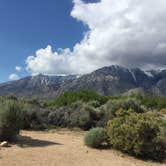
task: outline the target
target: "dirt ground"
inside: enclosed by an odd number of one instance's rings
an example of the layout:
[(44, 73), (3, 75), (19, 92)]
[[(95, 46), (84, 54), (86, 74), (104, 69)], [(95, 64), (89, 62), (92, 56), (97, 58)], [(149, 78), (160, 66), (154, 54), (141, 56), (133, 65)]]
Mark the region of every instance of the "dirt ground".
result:
[(75, 132), (66, 130), (60, 130), (56, 131), (43, 132), (29, 131), (22, 131), (17, 145), (11, 145), (11, 147), (5, 148), (0, 148), (0, 166), (166, 166), (166, 164), (163, 164), (151, 162), (147, 162), (123, 155), (119, 152), (111, 150), (97, 150), (88, 148), (84, 145), (83, 141), (83, 137), (84, 133), (76, 131)]

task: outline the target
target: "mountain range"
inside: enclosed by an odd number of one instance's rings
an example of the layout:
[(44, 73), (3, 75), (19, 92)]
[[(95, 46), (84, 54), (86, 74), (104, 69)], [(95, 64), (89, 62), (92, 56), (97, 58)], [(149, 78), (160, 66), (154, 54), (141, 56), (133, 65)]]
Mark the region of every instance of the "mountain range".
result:
[(90, 90), (95, 91), (103, 95), (114, 95), (133, 92), (134, 91), (139, 91), (145, 93), (157, 95), (164, 96), (166, 95), (166, 69), (160, 70), (154, 70), (144, 71), (138, 68), (131, 68), (131, 69), (115, 65), (114, 66), (104, 67), (93, 72), (85, 75), (81, 75), (55, 76), (42, 75), (42, 74), (34, 76), (30, 76), (14, 81), (0, 84), (0, 95), (14, 94), (21, 97), (29, 97), (48, 98), (52, 98), (58, 96), (66, 91), (83, 90)]

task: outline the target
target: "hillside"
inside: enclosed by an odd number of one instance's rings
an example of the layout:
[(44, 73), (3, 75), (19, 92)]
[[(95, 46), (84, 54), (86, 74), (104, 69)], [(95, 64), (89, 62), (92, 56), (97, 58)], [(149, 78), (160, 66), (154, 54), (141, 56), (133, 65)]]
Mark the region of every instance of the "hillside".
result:
[(158, 70), (144, 71), (138, 68), (129, 69), (119, 66), (111, 66), (109, 67), (105, 67), (88, 74), (80, 76), (73, 75), (65, 76), (46, 76), (44, 75), (30, 76), (16, 81), (0, 84), (0, 94), (3, 95), (11, 94), (12, 93), (18, 96), (25, 97), (33, 97), (31, 96), (42, 98), (50, 98), (58, 96), (66, 91), (83, 90), (92, 90), (97, 92), (103, 95), (111, 95), (127, 93), (133, 91), (139, 91), (156, 95), (166, 95), (166, 70)]

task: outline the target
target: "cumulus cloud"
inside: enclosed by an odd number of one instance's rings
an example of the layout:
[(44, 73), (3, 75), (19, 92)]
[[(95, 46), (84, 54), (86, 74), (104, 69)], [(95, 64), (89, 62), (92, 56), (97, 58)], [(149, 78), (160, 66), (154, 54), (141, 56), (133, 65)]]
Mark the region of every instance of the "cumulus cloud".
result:
[(18, 80), (19, 78), (19, 76), (18, 75), (13, 73), (14, 74), (10, 74), (9, 77), (10, 82), (11, 81)]
[(22, 67), (20, 66), (16, 66), (15, 69), (16, 71), (20, 72), (22, 69)]
[(46, 74), (51, 74), (49, 75), (55, 74), (59, 75), (64, 74), (70, 74), (72, 71), (70, 65), (70, 61), (72, 57), (70, 54), (71, 53), (69, 49), (61, 49), (57, 51), (59, 52), (54, 52), (53, 53), (52, 48), (49, 44), (46, 49), (38, 49), (40, 50), (36, 51), (36, 56), (30, 56), (26, 59), (27, 69), (28, 71), (29, 69), (32, 73), (33, 74), (37, 74), (41, 73)]
[(128, 67), (140, 67), (145, 69), (154, 68), (160, 68), (166, 66), (166, 16), (166, 1), (164, 0), (113, 0), (101, 0), (95, 3), (86, 3), (81, 0), (73, 0), (74, 6), (71, 12), (71, 16), (84, 24), (89, 28), (84, 37), (78, 44), (77, 42), (71, 52), (70, 48), (62, 49), (53, 52), (51, 46), (37, 51), (36, 55), (28, 57), (26, 61), (27, 69), (33, 74), (43, 73), (46, 74), (82, 74), (90, 72), (98, 68), (114, 64), (122, 65)]

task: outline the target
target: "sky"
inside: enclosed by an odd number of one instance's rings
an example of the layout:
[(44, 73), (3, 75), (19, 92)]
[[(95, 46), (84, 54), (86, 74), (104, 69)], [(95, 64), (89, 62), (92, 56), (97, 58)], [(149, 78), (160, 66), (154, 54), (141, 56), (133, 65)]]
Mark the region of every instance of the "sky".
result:
[(104, 66), (115, 65), (121, 65), (127, 67), (138, 67), (147, 70), (166, 67), (166, 0), (111, 0), (27, 0), (0, 0), (0, 82), (19, 79), (28, 75), (44, 74), (49, 75), (85, 74)]

